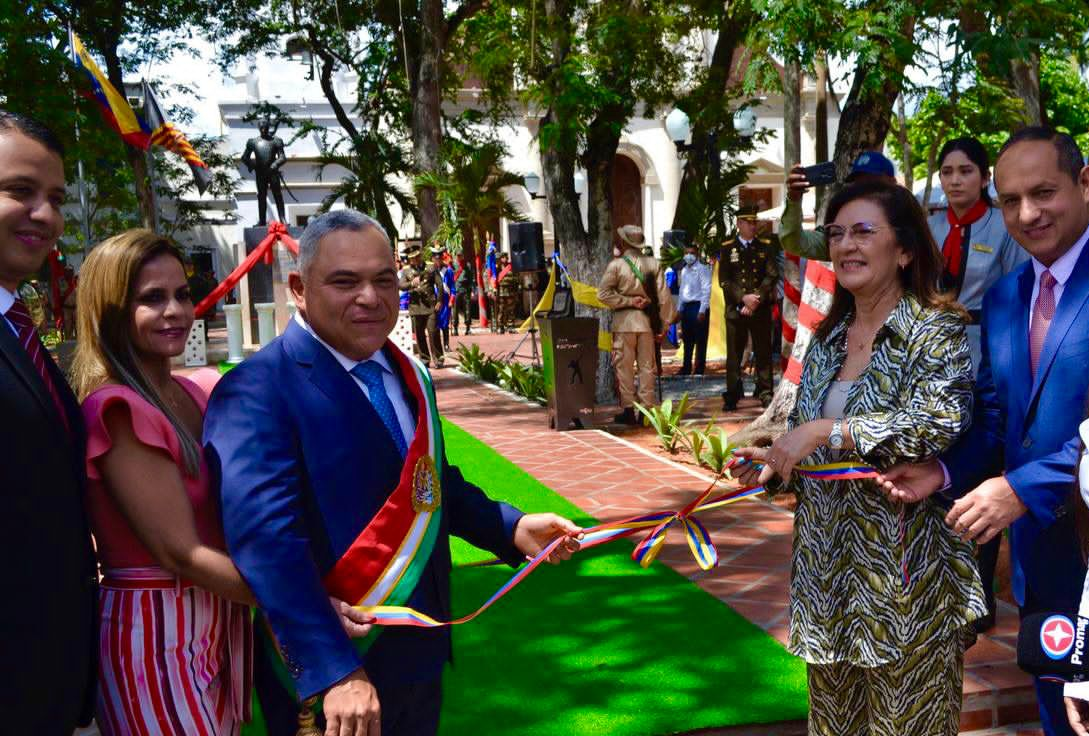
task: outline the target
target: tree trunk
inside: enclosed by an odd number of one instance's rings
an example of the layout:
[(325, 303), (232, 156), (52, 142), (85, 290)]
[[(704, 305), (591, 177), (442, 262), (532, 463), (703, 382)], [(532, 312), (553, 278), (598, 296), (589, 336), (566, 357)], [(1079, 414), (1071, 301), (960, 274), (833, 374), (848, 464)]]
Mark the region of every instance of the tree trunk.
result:
[[(586, 154), (582, 163), (586, 169), (589, 201), (589, 232), (583, 227), (578, 196), (573, 185), (577, 154), (577, 143), (572, 134), (549, 135), (550, 144), (540, 148), (542, 178), (552, 220), (555, 240), (560, 247), (561, 256), (572, 277), (581, 282), (593, 285), (598, 284), (611, 255), (611, 201), (610, 192), (612, 161), (618, 145), (620, 126), (616, 126), (615, 140), (608, 140), (600, 114), (591, 124)], [(545, 0), (544, 7), (547, 22), (550, 27), (551, 63), (556, 66), (564, 64), (572, 50), (571, 12), (567, 0)], [(599, 403), (610, 403), (615, 400), (615, 380), (609, 353), (600, 352), (596, 384), (596, 398)], [(554, 127), (560, 131), (571, 131), (578, 128), (574, 121), (562, 118), (562, 110), (550, 108), (540, 121), (540, 129)], [(595, 310), (576, 304), (576, 311), (581, 316), (598, 316), (601, 331), (611, 330), (611, 311)], [(561, 90), (552, 90), (557, 98)]]
[(937, 156), (944, 137), (944, 124), (939, 131), (939, 135), (934, 137), (927, 152), (926, 180), (925, 181), (922, 201), (924, 210), (929, 213), (929, 208), (933, 190), (933, 174), (937, 167)]
[[(815, 153), (817, 162), (829, 161), (828, 121), (828, 97), (829, 77), (825, 54), (821, 53), (815, 58), (814, 65), (816, 74), (815, 143)], [(826, 186), (816, 187), (816, 209), (820, 211), (827, 190)]]
[(802, 72), (799, 62), (791, 61), (784, 64), (784, 166), (788, 171), (801, 161), (801, 120), (803, 103), (802, 98)]
[[(441, 66), (447, 38), (442, 0), (421, 0), (420, 34), (414, 46), (416, 50), (415, 59), (410, 59), (412, 108), (411, 119), (415, 173), (436, 172), (440, 164), (441, 130)], [(441, 223), (434, 189), (430, 187), (417, 187), (416, 192), (421, 243), (425, 248)]]
[(820, 54), (814, 62), (816, 81), (815, 138), (816, 157), (818, 163), (828, 160), (828, 108), (827, 104), (829, 80), (828, 69), (824, 55)]
[[(855, 158), (865, 150), (882, 150), (889, 130), (894, 103), (901, 90), (906, 60), (896, 54), (891, 45), (882, 56), (879, 64), (867, 64), (856, 69), (852, 87), (841, 115), (835, 149), (834, 159), (839, 181), (845, 179)], [(904, 24), (904, 37), (909, 38), (913, 35), (914, 19), (909, 17)]]
[[(574, 188), (575, 151), (557, 140), (554, 145), (541, 148), (542, 178), (552, 220), (554, 237), (564, 262), (573, 278), (586, 284), (598, 284), (606, 262), (597, 257), (599, 233), (588, 233), (583, 226), (579, 203), (579, 197)], [(599, 403), (611, 403), (615, 398), (615, 381), (609, 352), (600, 352), (596, 383), (596, 398)], [(589, 195), (589, 220), (592, 227), (601, 225), (602, 219), (600, 200), (602, 180), (600, 171), (587, 170), (587, 184)], [(581, 316), (595, 316), (599, 318), (600, 330), (608, 332), (611, 328), (611, 311), (594, 309), (576, 303), (576, 312)], [(555, 122), (551, 109), (541, 121), (542, 127)], [(606, 177), (604, 184), (606, 192), (610, 182)], [(605, 254), (611, 254), (611, 242)], [(605, 218), (606, 223), (611, 219), (610, 215)]]
[[(801, 161), (801, 142), (802, 74), (799, 62), (788, 62), (784, 68), (784, 167), (788, 170)], [(744, 444), (751, 444), (750, 439), (762, 442), (767, 438), (775, 436), (785, 430), (786, 420), (793, 407), (796, 388), (790, 381), (781, 380), (771, 403), (759, 417), (743, 429), (736, 437), (745, 440)], [(785, 338), (791, 327), (797, 329), (798, 308), (788, 300), (784, 299), (782, 318), (785, 324), (782, 352), (786, 354), (794, 344)], [(784, 262), (784, 277), (798, 292), (802, 288), (798, 263), (788, 257)], [(739, 442), (734, 437), (731, 442)]]
[[(123, 142), (126, 157), (132, 170), (142, 226), (148, 229), (154, 229), (156, 220), (154, 194), (148, 170), (146, 152)], [(117, 50), (119, 39), (115, 38), (100, 38), (100, 49), (106, 63), (108, 80), (124, 96), (124, 87), (123, 74)]]
[(1044, 108), (1041, 103), (1040, 81), (1039, 80), (1040, 62), (1038, 53), (1033, 52), (1025, 59), (1012, 59), (1011, 64), (1011, 77), (1015, 93), (1023, 102), (1025, 109), (1025, 121), (1027, 125), (1040, 126), (1045, 124)]
[[(914, 182), (913, 178), (912, 155), (911, 148), (907, 133), (907, 120), (905, 111), (904, 98), (902, 93), (898, 99), (897, 109), (898, 123), (898, 137), (901, 148), (901, 154), (904, 165), (904, 185), (909, 191), (913, 189)], [(924, 199), (924, 207), (926, 206)]]
[[(691, 149), (684, 159), (678, 202), (672, 227), (685, 230), (695, 242), (700, 242), (706, 227), (704, 220), (708, 215), (705, 207), (703, 211), (682, 205), (685, 201), (698, 196), (695, 190), (704, 189), (703, 196), (708, 204), (715, 206), (709, 217), (714, 224), (718, 241), (726, 237), (725, 217), (722, 206), (721, 178), (711, 178), (719, 164), (710, 158), (719, 156), (719, 151), (710, 145), (710, 135), (728, 123), (720, 114), (708, 114), (703, 106), (708, 99), (719, 101), (728, 95), (732, 60), (739, 46), (743, 42), (753, 18), (751, 3), (740, 3), (724, 7), (720, 14), (715, 45), (704, 82), (677, 104), (691, 116)], [(719, 243), (700, 243), (713, 251)]]

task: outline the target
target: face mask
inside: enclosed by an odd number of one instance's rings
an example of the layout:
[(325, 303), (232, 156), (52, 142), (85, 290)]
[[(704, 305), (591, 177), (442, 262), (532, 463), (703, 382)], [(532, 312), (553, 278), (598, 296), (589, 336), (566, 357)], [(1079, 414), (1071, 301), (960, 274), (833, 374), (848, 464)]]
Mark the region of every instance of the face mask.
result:
[(695, 255), (690, 253), (686, 253), (683, 258), (684, 262), (688, 265), (693, 265), (697, 260)]

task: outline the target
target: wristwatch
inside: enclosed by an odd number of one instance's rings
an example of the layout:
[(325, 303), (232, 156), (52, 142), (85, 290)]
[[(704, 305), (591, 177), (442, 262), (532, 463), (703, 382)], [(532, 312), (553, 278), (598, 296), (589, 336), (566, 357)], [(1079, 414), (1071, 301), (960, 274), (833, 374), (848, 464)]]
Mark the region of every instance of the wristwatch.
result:
[(842, 449), (844, 442), (844, 436), (842, 430), (842, 420), (836, 419), (833, 424), (829, 435), (828, 444), (831, 449), (836, 450)]

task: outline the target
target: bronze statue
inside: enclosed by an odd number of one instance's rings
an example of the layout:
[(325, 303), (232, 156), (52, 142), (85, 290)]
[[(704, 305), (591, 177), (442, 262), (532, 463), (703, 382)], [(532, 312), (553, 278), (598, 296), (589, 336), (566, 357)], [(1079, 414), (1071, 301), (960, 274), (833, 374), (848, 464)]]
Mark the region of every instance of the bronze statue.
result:
[(267, 225), (267, 196), (270, 185), (276, 205), (279, 222), (286, 222), (284, 201), (281, 186), (280, 168), (286, 163), (283, 140), (275, 136), (276, 126), (266, 117), (261, 119), (258, 125), (260, 136), (248, 140), (241, 161), (250, 172), (255, 172), (259, 218), (258, 225)]

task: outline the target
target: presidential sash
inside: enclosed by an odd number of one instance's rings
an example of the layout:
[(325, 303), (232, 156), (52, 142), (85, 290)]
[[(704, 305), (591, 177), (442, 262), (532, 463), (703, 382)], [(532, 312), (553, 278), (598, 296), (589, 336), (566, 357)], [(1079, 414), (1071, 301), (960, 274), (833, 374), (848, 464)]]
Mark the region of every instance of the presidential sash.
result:
[[(388, 352), (393, 356), (395, 366), (415, 400), (418, 408), (415, 434), (407, 450), (398, 484), (381, 508), (324, 577), (322, 582), (328, 594), (358, 607), (402, 606), (408, 602), (430, 557), (439, 534), (441, 517), (443, 438), (431, 377), (423, 366), (392, 343), (387, 341)], [(275, 658), (278, 678), (289, 692), (295, 693), (294, 684), (277, 650)], [(352, 640), (360, 654), (365, 653), (384, 629), (376, 625), (367, 637)], [(268, 642), (275, 641), (270, 629)]]
[(424, 367), (391, 343), (387, 344), (396, 364), (418, 406), (416, 433), (408, 448), (398, 484), (385, 503), (325, 576), (323, 582), (329, 594), (353, 605), (368, 608), (385, 605), (402, 605), (408, 601), (431, 554), (439, 531), (441, 508), (442, 432), (431, 378)]

